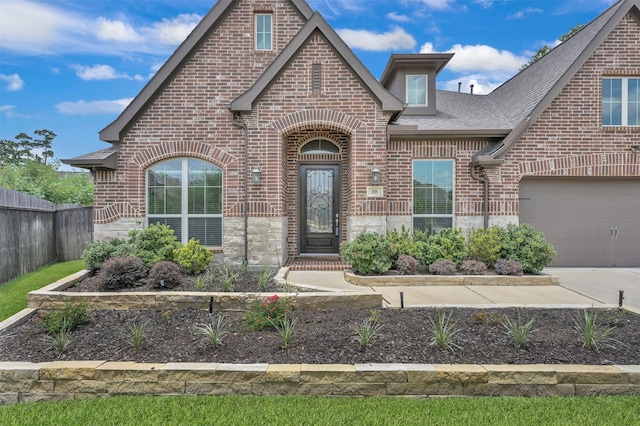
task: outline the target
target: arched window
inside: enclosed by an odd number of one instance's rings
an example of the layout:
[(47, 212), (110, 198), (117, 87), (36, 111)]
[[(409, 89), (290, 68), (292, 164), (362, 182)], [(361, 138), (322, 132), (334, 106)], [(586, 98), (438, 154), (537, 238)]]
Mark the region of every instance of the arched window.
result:
[(340, 149), (337, 145), (330, 141), (323, 139), (315, 139), (310, 141), (303, 145), (300, 149), (300, 154), (304, 154), (308, 155), (313, 154), (335, 154), (340, 153)]
[(147, 173), (147, 220), (148, 224), (159, 223), (168, 225), (175, 233), (179, 241), (186, 244), (191, 237), (199, 240), (201, 244), (211, 247), (222, 247), (222, 214), (223, 194), (222, 187), (223, 177), (222, 170), (213, 164), (201, 160), (190, 158), (176, 158), (159, 163), (150, 168)]

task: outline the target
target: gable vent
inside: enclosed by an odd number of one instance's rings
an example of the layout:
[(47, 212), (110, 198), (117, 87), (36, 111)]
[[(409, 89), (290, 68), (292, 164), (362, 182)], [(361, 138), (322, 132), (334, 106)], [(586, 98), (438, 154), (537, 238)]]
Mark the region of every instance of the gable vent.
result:
[(315, 93), (320, 93), (322, 88), (322, 71), (321, 64), (313, 64), (312, 67), (312, 91)]

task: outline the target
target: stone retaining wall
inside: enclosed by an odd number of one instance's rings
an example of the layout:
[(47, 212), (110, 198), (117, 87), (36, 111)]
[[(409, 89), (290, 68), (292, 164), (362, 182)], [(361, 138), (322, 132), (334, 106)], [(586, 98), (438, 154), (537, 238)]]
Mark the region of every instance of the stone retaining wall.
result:
[(524, 365), (461, 365), (393, 364), (325, 365), (307, 364), (278, 365), (262, 364), (173, 363), (163, 364), (146, 364), (130, 362), (71, 361), (42, 363), (14, 362), (0, 362), (0, 404), (94, 398), (121, 395), (212, 395), (235, 394), (270, 395), (375, 396), (576, 396), (599, 395), (640, 395), (640, 366)]
[(559, 280), (557, 276), (543, 275), (509, 276), (491, 275), (454, 275), (448, 276), (426, 275), (400, 275), (366, 276), (358, 275), (350, 270), (345, 270), (344, 275), (344, 279), (351, 284), (368, 287), (401, 286), (469, 286), (473, 285), (494, 286), (540, 286), (559, 285)]

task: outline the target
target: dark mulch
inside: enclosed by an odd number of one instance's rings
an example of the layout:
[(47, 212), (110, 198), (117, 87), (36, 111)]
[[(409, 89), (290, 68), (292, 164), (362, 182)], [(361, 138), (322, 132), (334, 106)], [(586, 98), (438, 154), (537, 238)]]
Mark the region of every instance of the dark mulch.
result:
[[(290, 349), (286, 351), (281, 348), (282, 340), (276, 331), (247, 331), (242, 327), (243, 312), (224, 312), (229, 323), (229, 332), (223, 346), (216, 348), (203, 344), (200, 336), (193, 332), (193, 326), (212, 322), (208, 312), (194, 310), (155, 312), (96, 311), (91, 313), (91, 321), (71, 333), (68, 349), (59, 357), (43, 340), (45, 334), (37, 323), (31, 321), (0, 338), (0, 361), (104, 360), (150, 362), (302, 363), (407, 363), (564, 364), (640, 364), (640, 316), (629, 312), (608, 311), (599, 313), (597, 318), (602, 327), (614, 327), (615, 348), (600, 344), (600, 351), (584, 348), (574, 327), (574, 319), (581, 315), (583, 311), (558, 309), (520, 309), (522, 318), (534, 318), (536, 331), (519, 350), (510, 343), (500, 322), (504, 315), (516, 320), (518, 312), (514, 309), (448, 309), (444, 310), (460, 328), (453, 341), (461, 347), (454, 352), (429, 345), (432, 334), (429, 318), (436, 320), (440, 311), (433, 309), (379, 310), (381, 329), (371, 348), (362, 349), (352, 339), (354, 335), (353, 326), (369, 317), (372, 311), (366, 309), (337, 311), (294, 311), (298, 321)], [(147, 339), (143, 347), (136, 352), (128, 342), (128, 325), (149, 323)], [(474, 322), (474, 317), (480, 312), (484, 312), (484, 323)]]

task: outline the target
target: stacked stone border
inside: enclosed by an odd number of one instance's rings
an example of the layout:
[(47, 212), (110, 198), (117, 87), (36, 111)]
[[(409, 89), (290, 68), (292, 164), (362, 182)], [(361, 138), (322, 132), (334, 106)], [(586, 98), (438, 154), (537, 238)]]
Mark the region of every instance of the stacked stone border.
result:
[(0, 363), (0, 404), (94, 398), (124, 395), (218, 395), (232, 394), (253, 395), (298, 395), (371, 397), (396, 396), (428, 397), (433, 396), (578, 396), (605, 395), (640, 395), (640, 366), (526, 365), (362, 364), (351, 365), (279, 364), (169, 363), (165, 364), (95, 361), (71, 361), (42, 363), (10, 362)]
[[(277, 364), (177, 363), (157, 363), (115, 362), (102, 360), (58, 361), (41, 363), (19, 362), (0, 362), (0, 405), (26, 402), (97, 398), (122, 395), (297, 395), (370, 397), (493, 396), (553, 396), (640, 395), (640, 365), (457, 365), (435, 364)], [(60, 291), (71, 286), (85, 275), (83, 271), (30, 294), (30, 305), (36, 303), (31, 297), (35, 292), (49, 293), (59, 300), (74, 294)], [(29, 320), (36, 310), (33, 306), (0, 323), (0, 334)], [(109, 305), (109, 300), (100, 302), (101, 293), (74, 293), (86, 297), (90, 303)], [(168, 292), (135, 295), (141, 299), (157, 296), (169, 296)], [(175, 308), (183, 304), (169, 297), (163, 303)], [(299, 298), (296, 302), (316, 292), (288, 294)], [(277, 279), (286, 281), (286, 270), (280, 273)], [(364, 296), (358, 292), (340, 296)], [(378, 294), (377, 304), (372, 307), (380, 307), (381, 300)], [(239, 307), (238, 301), (228, 305)], [(139, 309), (135, 303), (131, 309)], [(635, 309), (624, 307), (637, 313)]]
[(455, 275), (447, 276), (425, 275), (400, 275), (366, 276), (358, 275), (350, 270), (344, 270), (344, 279), (350, 284), (367, 287), (400, 286), (468, 286), (472, 285), (495, 286), (542, 286), (559, 285), (559, 280), (557, 276), (545, 275), (505, 276), (495, 275)]

